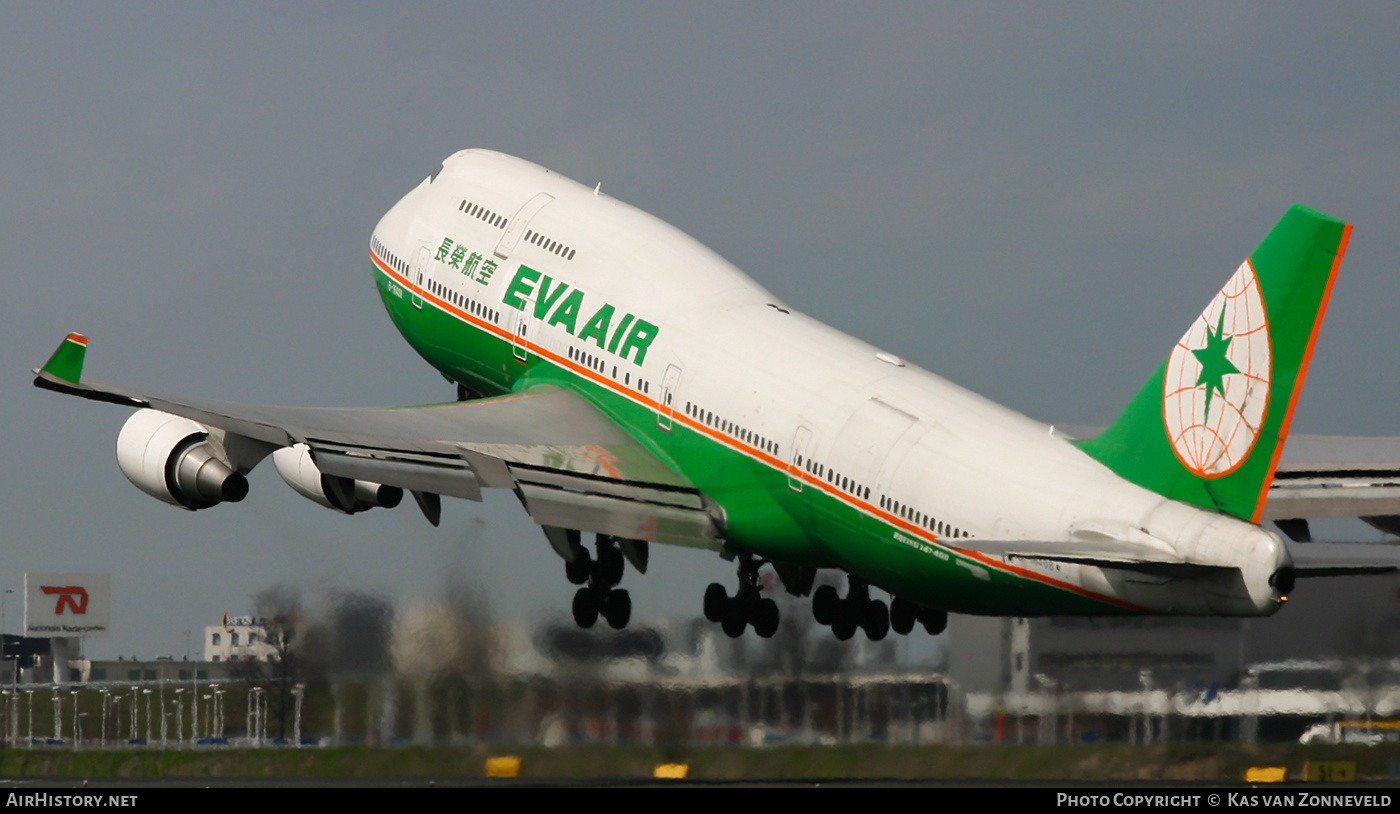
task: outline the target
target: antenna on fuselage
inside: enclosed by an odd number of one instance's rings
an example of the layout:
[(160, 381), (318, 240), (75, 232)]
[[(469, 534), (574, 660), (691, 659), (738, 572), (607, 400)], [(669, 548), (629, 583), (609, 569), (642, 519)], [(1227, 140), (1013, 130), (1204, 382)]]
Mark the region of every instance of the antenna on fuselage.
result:
[(598, 182), (595, 188), (594, 192), (595, 196), (599, 195), (601, 188), (601, 182)]

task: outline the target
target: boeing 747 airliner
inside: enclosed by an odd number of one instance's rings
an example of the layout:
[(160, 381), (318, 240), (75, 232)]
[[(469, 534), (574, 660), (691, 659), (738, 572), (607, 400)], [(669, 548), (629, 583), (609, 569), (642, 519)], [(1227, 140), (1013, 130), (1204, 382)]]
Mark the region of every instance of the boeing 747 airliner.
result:
[[(703, 245), (653, 216), (533, 164), (495, 152), (468, 149), (450, 157), (385, 215), (369, 239), (373, 279), (393, 324), (428, 364), (458, 384), (456, 402), (397, 409), (311, 409), (223, 403), (88, 382), (81, 377), (87, 339), (71, 334), (37, 375), (37, 386), (137, 408), (116, 441), (119, 466), (138, 489), (191, 511), (244, 499), (247, 473), (268, 454), (287, 484), (317, 503), (345, 514), (397, 503), (405, 490), (436, 525), (443, 495), (480, 501), (482, 488), (511, 489), (565, 563), (577, 624), (625, 627), (632, 613), (624, 570), (645, 571), (651, 542), (709, 549), (737, 562), (737, 587), (711, 584), (703, 595), (704, 613), (730, 635), (775, 633), (779, 607), (759, 589), (758, 569), (770, 564), (793, 595), (812, 595), (813, 614), (839, 637), (943, 630), (949, 612), (994, 615), (1100, 614), (1269, 615), (1282, 606), (1298, 577), (1391, 569), (1390, 548), (1300, 545), (1259, 524), (1272, 518), (1301, 541), (1309, 517), (1358, 515), (1384, 528), (1400, 526), (1395, 443), (1349, 446), (1346, 439), (1308, 438), (1297, 460), (1281, 458), (1290, 422), (1351, 228), (1304, 206), (1292, 208), (1208, 302), (1114, 425), (1090, 437), (1034, 421), (796, 311)], [(815, 579), (824, 568), (846, 574), (846, 595)]]

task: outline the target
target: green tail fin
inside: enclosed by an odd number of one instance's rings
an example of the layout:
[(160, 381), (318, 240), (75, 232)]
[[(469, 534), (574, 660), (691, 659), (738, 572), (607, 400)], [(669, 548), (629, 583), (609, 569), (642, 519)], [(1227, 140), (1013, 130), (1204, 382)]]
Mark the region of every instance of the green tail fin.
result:
[(1258, 522), (1281, 454), (1334, 281), (1346, 249), (1352, 226), (1308, 208), (1294, 205), (1228, 281), (1117, 420), (1101, 435), (1078, 446), (1127, 480), (1170, 498)]
[(89, 340), (81, 334), (73, 333), (68, 335), (44, 365), (35, 373), (44, 374), (74, 384), (79, 383)]

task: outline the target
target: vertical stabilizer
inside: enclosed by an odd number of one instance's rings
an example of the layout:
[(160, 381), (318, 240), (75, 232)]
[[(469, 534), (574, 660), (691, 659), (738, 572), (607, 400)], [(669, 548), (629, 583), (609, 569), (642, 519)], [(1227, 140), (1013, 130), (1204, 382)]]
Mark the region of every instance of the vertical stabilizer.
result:
[(1220, 290), (1114, 424), (1098, 437), (1079, 446), (1125, 479), (1173, 499), (1219, 511), (1258, 523), (1287, 434), (1334, 281), (1346, 249), (1352, 226), (1306, 207), (1294, 205)]

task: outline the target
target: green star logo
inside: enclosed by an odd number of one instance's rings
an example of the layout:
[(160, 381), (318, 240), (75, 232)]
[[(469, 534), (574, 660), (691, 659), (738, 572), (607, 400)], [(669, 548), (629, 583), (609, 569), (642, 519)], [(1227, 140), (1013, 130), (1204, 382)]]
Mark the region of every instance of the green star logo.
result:
[(1195, 386), (1206, 386), (1206, 399), (1203, 419), (1208, 421), (1211, 402), (1214, 394), (1218, 392), (1224, 398), (1224, 377), (1233, 374), (1239, 374), (1240, 370), (1226, 357), (1233, 338), (1224, 336), (1223, 329), (1226, 309), (1222, 308), (1217, 326), (1213, 332), (1207, 327), (1207, 341), (1205, 347), (1191, 351), (1202, 367)]

